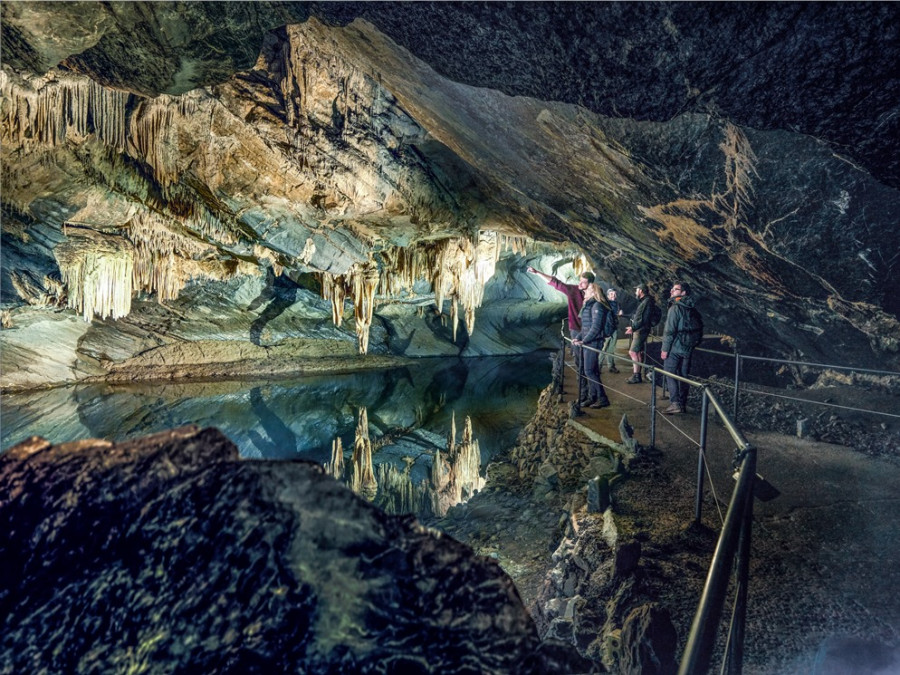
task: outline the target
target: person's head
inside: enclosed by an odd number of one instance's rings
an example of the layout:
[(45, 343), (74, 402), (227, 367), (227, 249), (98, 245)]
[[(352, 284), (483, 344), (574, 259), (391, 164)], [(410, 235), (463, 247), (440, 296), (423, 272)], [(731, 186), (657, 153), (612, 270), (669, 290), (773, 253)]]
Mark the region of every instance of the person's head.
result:
[(581, 274), (578, 285), (578, 288), (584, 292), (589, 284), (593, 284), (595, 280), (595, 276), (591, 271), (586, 271)]
[(635, 287), (635, 296), (639, 299), (649, 295), (649, 287), (645, 284), (641, 284)]
[(677, 298), (686, 296), (690, 294), (690, 288), (688, 283), (684, 282), (676, 281), (672, 286), (670, 290), (670, 297)]
[(616, 301), (617, 297), (617, 293), (615, 289), (613, 288), (609, 288), (606, 293), (607, 297), (610, 301)]
[(585, 300), (593, 298), (593, 299), (598, 300), (602, 298), (603, 294), (601, 289), (598, 284), (592, 282), (586, 284), (585, 291)]

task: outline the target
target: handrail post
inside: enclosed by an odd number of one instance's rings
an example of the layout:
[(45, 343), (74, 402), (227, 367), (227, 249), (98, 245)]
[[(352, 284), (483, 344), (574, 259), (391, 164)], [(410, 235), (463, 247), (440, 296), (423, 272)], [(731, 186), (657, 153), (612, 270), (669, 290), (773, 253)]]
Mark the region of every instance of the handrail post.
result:
[(737, 423), (739, 399), (739, 383), (740, 373), (741, 357), (737, 349), (737, 345), (735, 342), (735, 366), (734, 385), (733, 412), (732, 417), (735, 423)]
[(657, 376), (655, 367), (650, 367), (650, 374), (651, 394), (650, 403), (650, 448), (655, 450), (656, 430), (656, 378)]
[(697, 474), (697, 483), (695, 505), (695, 525), (701, 525), (702, 502), (704, 482), (705, 466), (705, 455), (707, 444), (708, 418), (709, 401), (707, 387), (703, 386), (701, 392), (701, 408), (699, 452)]

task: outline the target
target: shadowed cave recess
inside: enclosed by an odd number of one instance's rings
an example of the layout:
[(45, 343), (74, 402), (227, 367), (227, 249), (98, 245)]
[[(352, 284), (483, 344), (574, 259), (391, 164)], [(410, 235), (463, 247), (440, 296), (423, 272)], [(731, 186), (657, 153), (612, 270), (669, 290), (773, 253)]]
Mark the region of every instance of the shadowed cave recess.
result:
[[(2, 236), (0, 243), (0, 385), (6, 397), (79, 384), (82, 410), (93, 391), (139, 381), (268, 380), (389, 368), (415, 369), (425, 360), (519, 355), (558, 348), (565, 298), (526, 270), (529, 265), (572, 283), (585, 269), (616, 290), (627, 314), (635, 284), (648, 283), (661, 304), (673, 280), (691, 283), (708, 333), (723, 337), (719, 348), (756, 355), (891, 371), (900, 370), (900, 162), (900, 9), (896, 3), (605, 3), (7, 2), (3, 4), (0, 133)], [(531, 635), (524, 662), (496, 661), (485, 672), (543, 672), (555, 660), (585, 666), (570, 655), (541, 652)], [(151, 458), (192, 472), (192, 433), (175, 433)], [(396, 527), (418, 556), (432, 545), (416, 527), (368, 514), (380, 535)], [(759, 368), (760, 382), (812, 385), (822, 370)], [(231, 466), (238, 452), (213, 436), (209, 456), (249, 483), (272, 481)], [(458, 447), (475, 448), (464, 493), (481, 489), (477, 443), (460, 417)], [(314, 607), (326, 583), (283, 591)], [(854, 373), (850, 383), (885, 389), (885, 379)], [(494, 593), (515, 606), (515, 590), (492, 578)], [(196, 500), (226, 478), (209, 474)], [(402, 658), (384, 672), (418, 672)], [(446, 514), (447, 504), (429, 496), (431, 513)], [(243, 673), (241, 660), (210, 669)], [(332, 653), (320, 663), (324, 673), (341, 659)], [(441, 445), (433, 434), (418, 442)]]

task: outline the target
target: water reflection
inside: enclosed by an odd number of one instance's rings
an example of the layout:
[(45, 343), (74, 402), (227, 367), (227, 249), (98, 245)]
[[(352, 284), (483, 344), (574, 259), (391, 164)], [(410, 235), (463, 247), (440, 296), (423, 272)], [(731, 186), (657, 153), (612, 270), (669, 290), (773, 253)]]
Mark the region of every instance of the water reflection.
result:
[(406, 432), (398, 439), (382, 437), (381, 451), (376, 455), (375, 445), (369, 437), (369, 428), (366, 408), (360, 408), (352, 454), (347, 462), (340, 436), (332, 444), (331, 460), (324, 465), (327, 473), (345, 484), (362, 497), (374, 503), (389, 513), (414, 513), (421, 517), (444, 516), (450, 507), (466, 501), (484, 486), (480, 445), (473, 433), (471, 417), (466, 417), (461, 441), (457, 441), (455, 414), (451, 419), (451, 424), (444, 450), (434, 442), (417, 445), (415, 432)]
[[(2, 396), (2, 449), (36, 434), (54, 443), (96, 437), (118, 441), (186, 424), (217, 427), (235, 442), (243, 456), (276, 459), (305, 458), (324, 464), (330, 460), (333, 440), (341, 438), (346, 449), (353, 446), (359, 408), (365, 407), (377, 465), (381, 457), (410, 458), (431, 456), (435, 449), (445, 450), (454, 411), (460, 420), (470, 415), (474, 435), (481, 441), (482, 461), (488, 461), (493, 453), (512, 444), (519, 429), (533, 412), (538, 393), (550, 381), (550, 362), (546, 352), (524, 356), (469, 359), (424, 359), (413, 367), (272, 381), (242, 382), (143, 383), (132, 385), (90, 385)], [(424, 478), (429, 469), (422, 462), (413, 461), (409, 471), (414, 481)]]

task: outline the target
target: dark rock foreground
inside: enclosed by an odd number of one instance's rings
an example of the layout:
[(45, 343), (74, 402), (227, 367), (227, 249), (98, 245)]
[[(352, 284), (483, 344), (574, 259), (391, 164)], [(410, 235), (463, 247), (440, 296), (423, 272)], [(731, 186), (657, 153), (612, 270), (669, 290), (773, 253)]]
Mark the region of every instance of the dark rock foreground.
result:
[(312, 462), (241, 461), (234, 445), (217, 430), (186, 427), (127, 442), (87, 441), (55, 445), (34, 437), (0, 456), (0, 673), (112, 673), (116, 672), (297, 673), (532, 673), (589, 670), (565, 648), (539, 642), (534, 625), (509, 577), (493, 561), (475, 556), (468, 547), (421, 526), (413, 518), (387, 516), (326, 475)]

